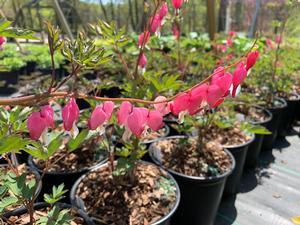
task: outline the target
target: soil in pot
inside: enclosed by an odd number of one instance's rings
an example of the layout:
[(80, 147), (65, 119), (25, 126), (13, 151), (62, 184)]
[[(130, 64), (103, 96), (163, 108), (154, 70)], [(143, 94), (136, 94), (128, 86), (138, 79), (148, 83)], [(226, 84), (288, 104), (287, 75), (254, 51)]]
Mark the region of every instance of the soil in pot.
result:
[(132, 225), (148, 225), (152, 224), (159, 225), (167, 225), (170, 217), (177, 207), (179, 200), (179, 189), (173, 178), (166, 172), (160, 168), (152, 164), (143, 162), (138, 162), (135, 172), (136, 182), (131, 183), (126, 179), (124, 180), (116, 178), (113, 179), (112, 174), (107, 164), (99, 167), (90, 172), (77, 181), (72, 190), (72, 194), (71, 198), (73, 203), (85, 208), (89, 215), (94, 221), (97, 224)]
[(179, 185), (181, 193), (181, 199), (179, 207), (174, 216), (171, 223), (173, 225), (212, 225), (214, 222), (224, 189), (225, 183), (235, 164), (234, 159), (231, 154), (222, 147), (218, 142), (214, 141), (209, 142), (206, 144), (204, 149), (199, 150), (197, 142), (194, 138), (188, 138), (185, 136), (174, 136), (157, 141), (150, 146), (150, 154), (154, 162), (164, 167), (174, 176)]
[[(2, 164), (1, 166), (0, 164), (0, 175), (3, 175), (8, 173), (9, 172), (13, 172), (15, 173), (17, 171), (19, 175), (26, 174), (26, 180), (25, 182), (27, 183), (34, 179), (37, 181), (35, 182), (40, 182), (37, 187), (36, 191), (36, 195), (38, 196), (41, 190), (42, 185), (40, 181), (40, 175), (35, 171), (30, 170), (26, 165), (27, 164), (21, 164), (15, 167), (16, 169), (16, 171), (11, 171), (10, 167), (6, 164)], [(5, 208), (3, 213), (5, 214), (6, 212), (14, 210), (22, 207), (22, 205), (21, 204), (17, 205), (19, 204), (16, 205), (7, 207), (8, 208)], [(7, 197), (11, 196), (9, 191), (8, 193), (1, 197)], [(3, 185), (1, 184), (2, 180), (0, 178), (0, 186)], [(13, 195), (12, 192), (11, 194)], [(1, 219), (0, 221), (1, 223)]]
[[(28, 225), (29, 223), (29, 214), (28, 214), (26, 209), (24, 208), (20, 208), (22, 209), (15, 210), (8, 213), (2, 217), (1, 218), (3, 221), (3, 225)], [(58, 203), (55, 203), (62, 209), (68, 209), (70, 210), (69, 214), (72, 218), (72, 222), (70, 222), (70, 225), (94, 225), (93, 223), (84, 212), (75, 208), (74, 208), (70, 205)], [(35, 208), (35, 212), (34, 217), (35, 221), (42, 217), (46, 217), (48, 214), (49, 210), (51, 210), (48, 204), (46, 203), (36, 203), (34, 207)]]
[(279, 96), (283, 98), (287, 102), (287, 106), (283, 112), (281, 118), (279, 126), (278, 135), (280, 137), (285, 137), (289, 132), (292, 127), (292, 124), (296, 117), (296, 113), (297, 105), (300, 101), (300, 96), (294, 93), (295, 94), (291, 94), (287, 95), (286, 93), (281, 93)]
[[(259, 106), (247, 107), (243, 107), (243, 105), (241, 105), (236, 108), (237, 111), (245, 116), (245, 120), (254, 125), (259, 125), (265, 127), (267, 127), (271, 120), (272, 119), (272, 115), (270, 111)], [(261, 152), (264, 135), (265, 134), (255, 134), (255, 139), (250, 145), (247, 153), (245, 166), (248, 168), (253, 168), (257, 165), (259, 158), (260, 152)]]
[(265, 135), (263, 141), (262, 148), (263, 152), (265, 150), (271, 150), (277, 137), (279, 127), (283, 112), (287, 106), (287, 104), (285, 100), (281, 98), (275, 98), (275, 100), (273, 106), (269, 106), (267, 109), (272, 113), (272, 120), (268, 123), (266, 127), (272, 134), (268, 135)]
[[(50, 193), (53, 185), (57, 186), (64, 182), (66, 189), (70, 190), (77, 179), (83, 174), (96, 165), (104, 163), (107, 159), (107, 153), (101, 149), (97, 146), (89, 143), (72, 152), (67, 151), (63, 145), (54, 155), (49, 158), (48, 162), (47, 171), (43, 179), (48, 184), (45, 186), (43, 186), (42, 193)], [(45, 161), (36, 159), (29, 157), (28, 163), (32, 167), (37, 170), (41, 174), (45, 167), (46, 166)], [(64, 198), (64, 202), (69, 202), (68, 198)]]

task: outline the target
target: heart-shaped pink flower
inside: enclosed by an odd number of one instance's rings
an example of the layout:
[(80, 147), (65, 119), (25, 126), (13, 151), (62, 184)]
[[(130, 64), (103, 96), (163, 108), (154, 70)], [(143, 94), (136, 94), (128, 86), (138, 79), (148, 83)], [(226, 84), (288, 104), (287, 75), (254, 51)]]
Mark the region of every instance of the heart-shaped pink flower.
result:
[(212, 84), (208, 87), (207, 94), (207, 101), (208, 105), (212, 108), (214, 108), (221, 104), (224, 100), (223, 96), (223, 92), (221, 88), (217, 85), (216, 84)]
[(74, 98), (71, 98), (68, 104), (63, 108), (62, 112), (62, 116), (64, 128), (67, 131), (71, 131), (71, 130), (77, 121), (79, 117), (79, 109), (76, 102)]
[(247, 75), (247, 71), (245, 67), (244, 62), (241, 62), (234, 71), (233, 74), (233, 78), (232, 82), (233, 86), (232, 92), (232, 96), (235, 97), (236, 93), (236, 91), (238, 87), (245, 79)]
[(247, 64), (246, 69), (247, 71), (251, 68), (253, 67), (257, 60), (259, 56), (259, 52), (257, 51), (253, 51), (255, 52), (252, 52), (248, 55), (247, 60)]
[(36, 140), (38, 140), (41, 136), (43, 132), (47, 129), (47, 122), (45, 118), (43, 117), (42, 116), (40, 112), (34, 112), (28, 117), (27, 122), (27, 127), (29, 131), (31, 139)]

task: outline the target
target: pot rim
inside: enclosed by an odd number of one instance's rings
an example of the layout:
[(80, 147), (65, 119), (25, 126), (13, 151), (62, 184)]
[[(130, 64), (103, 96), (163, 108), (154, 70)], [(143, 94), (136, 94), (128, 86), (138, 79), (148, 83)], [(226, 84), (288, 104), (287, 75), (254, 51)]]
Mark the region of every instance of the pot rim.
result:
[(257, 105), (252, 107), (256, 108), (261, 109), (268, 115), (268, 118), (263, 121), (256, 121), (258, 122), (250, 120), (249, 122), (252, 124), (257, 125), (258, 125), (270, 122), (273, 118), (273, 114), (267, 109), (261, 106)]
[[(224, 149), (224, 150), (230, 158), (232, 163), (230, 169), (224, 173), (220, 175), (214, 176), (204, 177), (192, 176), (183, 174), (176, 171), (172, 169), (170, 169), (164, 166), (154, 157), (152, 153), (152, 149), (154, 145), (154, 143), (153, 142), (150, 146), (149, 150), (149, 154), (151, 158), (155, 163), (171, 173), (172, 173), (178, 176), (186, 178), (191, 180), (207, 182), (211, 182), (219, 180), (230, 175), (234, 169), (236, 165), (236, 163), (235, 159), (230, 151), (225, 148)], [(160, 139), (155, 142), (158, 142), (164, 140), (173, 139), (190, 138), (190, 136), (181, 135), (177, 135), (175, 136), (171, 136), (163, 138)]]
[[(179, 205), (181, 197), (180, 189), (178, 184), (174, 177), (173, 177), (171, 173), (170, 173), (166, 170), (167, 175), (173, 182), (176, 188), (176, 200), (174, 205), (170, 211), (169, 213), (162, 217), (157, 221), (149, 225), (158, 225), (172, 217), (176, 211)], [(99, 165), (94, 168), (87, 173), (78, 178), (79, 179), (75, 182), (70, 191), (70, 200), (72, 205), (84, 211), (86, 211), (80, 207), (77, 203), (77, 199), (81, 199), (76, 196), (76, 192), (78, 187), (81, 182), (88, 174), (89, 173), (99, 169), (108, 165), (108, 162), (105, 163), (100, 165)], [(161, 168), (159, 169), (164, 169), (159, 166), (153, 163), (148, 162), (140, 160), (137, 162), (155, 166)]]
[(270, 110), (283, 109), (287, 107), (287, 103), (285, 99), (280, 97), (276, 97), (273, 99), (275, 99), (282, 103), (282, 105), (281, 106), (268, 108), (268, 110)]
[[(83, 168), (77, 171), (64, 171), (66, 172), (60, 171), (56, 171), (52, 172), (46, 171), (45, 174), (50, 175), (72, 175), (80, 173), (89, 171), (98, 166), (99, 165), (105, 164), (108, 160), (108, 156), (106, 154), (106, 157), (102, 160), (98, 161), (95, 165), (85, 168)], [(30, 154), (27, 161), (29, 166), (29, 167), (33, 169), (34, 170), (38, 171), (40, 173), (44, 172), (39, 168), (37, 166), (33, 159), (33, 156), (31, 155)]]

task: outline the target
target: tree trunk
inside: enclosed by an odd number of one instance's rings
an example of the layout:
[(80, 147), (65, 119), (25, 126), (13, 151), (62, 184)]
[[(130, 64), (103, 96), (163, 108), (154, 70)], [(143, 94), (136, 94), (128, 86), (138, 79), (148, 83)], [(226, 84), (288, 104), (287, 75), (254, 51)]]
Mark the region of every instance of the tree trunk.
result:
[(133, 12), (133, 8), (131, 0), (128, 0), (129, 14), (130, 19), (131, 23), (131, 26), (134, 31), (136, 27), (136, 25), (134, 19)]
[(134, 0), (135, 12), (136, 23), (137, 27), (136, 27), (135, 31), (140, 31), (138, 30), (140, 26), (138, 26), (139, 24), (139, 11), (138, 4), (138, 0)]
[(143, 31), (145, 29), (147, 21), (148, 16), (147, 9), (148, 0), (144, 0), (143, 3), (143, 13), (141, 22), (140, 26), (140, 30)]
[(113, 0), (110, 1), (111, 9), (111, 17), (112, 21), (115, 21), (115, 17), (114, 6)]
[(207, 8), (208, 30), (209, 36), (211, 40), (214, 40), (216, 31), (216, 26), (215, 9), (215, 0), (207, 0)]
[(261, 0), (256, 0), (256, 6), (255, 13), (253, 17), (252, 22), (249, 29), (248, 33), (248, 37), (254, 37), (256, 31), (258, 19), (259, 17), (261, 6)]
[(104, 5), (103, 4), (102, 0), (99, 0), (99, 3), (104, 16), (105, 21), (108, 22), (108, 18), (106, 9)]
[(221, 0), (220, 4), (218, 20), (218, 32), (220, 32), (225, 31), (226, 21), (226, 17), (227, 9), (229, 2), (229, 0)]
[(235, 12), (234, 19), (235, 29), (236, 31), (240, 31), (242, 28), (242, 20), (243, 22), (242, 17), (242, 0), (237, 0), (235, 4)]

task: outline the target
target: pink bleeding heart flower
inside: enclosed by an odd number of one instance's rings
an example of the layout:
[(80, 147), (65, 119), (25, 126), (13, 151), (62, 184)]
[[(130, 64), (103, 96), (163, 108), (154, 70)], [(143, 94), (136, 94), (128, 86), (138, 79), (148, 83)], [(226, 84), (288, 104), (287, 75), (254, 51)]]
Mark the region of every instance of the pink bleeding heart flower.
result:
[(216, 84), (212, 84), (208, 87), (207, 92), (207, 100), (206, 100), (208, 105), (212, 108), (214, 108), (221, 104), (224, 100), (223, 96), (223, 92), (221, 88), (217, 85)]
[(106, 102), (104, 102), (104, 103), (96, 107), (92, 113), (90, 118), (88, 122), (88, 125), (90, 130), (95, 130), (111, 118), (114, 106), (114, 103), (110, 101)]
[(47, 126), (53, 128), (55, 127), (54, 116), (54, 112), (51, 106), (49, 105), (45, 105), (47, 106), (43, 106), (40, 113), (43, 118), (45, 119)]
[(233, 73), (233, 77), (232, 81), (233, 87), (232, 92), (232, 96), (235, 97), (236, 93), (236, 91), (238, 87), (245, 79), (247, 75), (247, 70), (245, 68), (244, 62), (241, 62), (238, 66), (234, 71)]
[(150, 32), (148, 31), (146, 31), (144, 32), (139, 35), (138, 42), (138, 47), (141, 48), (142, 46), (147, 44), (150, 38)]
[(168, 6), (166, 2), (164, 3), (163, 3), (159, 11), (159, 14), (160, 20), (163, 20), (168, 13)]
[(43, 118), (40, 112), (33, 112), (28, 118), (27, 123), (27, 127), (29, 131), (31, 139), (35, 140), (39, 140), (39, 139), (44, 131), (47, 129), (47, 122), (44, 117)]
[(228, 34), (229, 37), (234, 37), (236, 34), (236, 32), (234, 31), (229, 31)]
[(259, 51), (253, 51), (255, 52), (251, 52), (248, 56), (247, 58), (247, 62), (246, 69), (247, 71), (254, 66), (259, 56)]
[(180, 113), (187, 110), (189, 106), (190, 93), (183, 93), (176, 97), (175, 100), (170, 104), (170, 108), (172, 113), (173, 114), (177, 116)]
[(205, 82), (205, 84), (200, 85), (192, 89), (191, 92), (189, 101), (190, 105), (189, 104), (188, 110), (190, 115), (193, 115), (199, 112), (200, 109), (201, 111), (201, 106), (202, 102), (206, 101), (207, 97), (207, 92), (208, 86)]
[(138, 137), (140, 137), (143, 132), (145, 128), (145, 120), (146, 120), (144, 115), (141, 109), (137, 108), (133, 108), (132, 112), (131, 112), (127, 118), (127, 124), (126, 124), (129, 129), (132, 133)]
[(79, 109), (76, 102), (74, 98), (71, 98), (69, 102), (62, 110), (62, 116), (64, 128), (67, 131), (71, 131), (77, 121), (79, 117)]
[(151, 28), (150, 26), (151, 30), (152, 33), (156, 33), (159, 29), (161, 26), (162, 20), (161, 22), (160, 15), (156, 14), (155, 16), (151, 17), (150, 22)]
[(230, 38), (228, 38), (226, 42), (228, 46), (231, 46), (233, 44), (233, 40)]
[(275, 39), (276, 44), (278, 44), (278, 45), (282, 43), (282, 36), (281, 35), (277, 35)]
[[(163, 116), (169, 113), (170, 113), (170, 106), (168, 102), (166, 102), (162, 103), (154, 104), (154, 108), (162, 114)], [(166, 101), (167, 99), (166, 97), (162, 96), (157, 96), (159, 97), (155, 98), (154, 102), (159, 102)]]
[(148, 113), (147, 124), (151, 130), (157, 131), (162, 128), (163, 124), (163, 118), (162, 114), (158, 111), (157, 110), (153, 110)]
[(179, 9), (182, 7), (183, 1), (184, 0), (172, 0), (173, 7), (178, 10)]
[(147, 59), (145, 54), (143, 53), (145, 52), (142, 52), (139, 59), (139, 67), (143, 69), (146, 67), (147, 63)]
[(6, 38), (1, 36), (0, 37), (0, 46), (1, 46), (6, 42)]
[(223, 67), (219, 67), (214, 71), (214, 75), (213, 75), (211, 80), (211, 84), (215, 84), (219, 86), (221, 88), (223, 95), (223, 97), (229, 94), (229, 90), (232, 84), (232, 77), (230, 73), (226, 72), (225, 71)]
[(123, 101), (118, 112), (118, 116), (117, 114), (118, 120), (118, 124), (121, 125), (125, 125), (128, 117), (131, 112), (132, 112), (133, 108), (132, 104), (130, 102), (126, 101), (124, 103)]
[(268, 39), (266, 40), (266, 44), (269, 48), (273, 49), (274, 48), (273, 43), (274, 42), (270, 39)]
[(179, 39), (181, 34), (180, 29), (177, 23), (175, 22), (174, 21), (172, 28), (172, 32), (174, 37), (178, 40)]
[(220, 45), (216, 45), (216, 49), (219, 51), (223, 52), (223, 53), (227, 51), (227, 46), (224, 44), (218, 44)]

